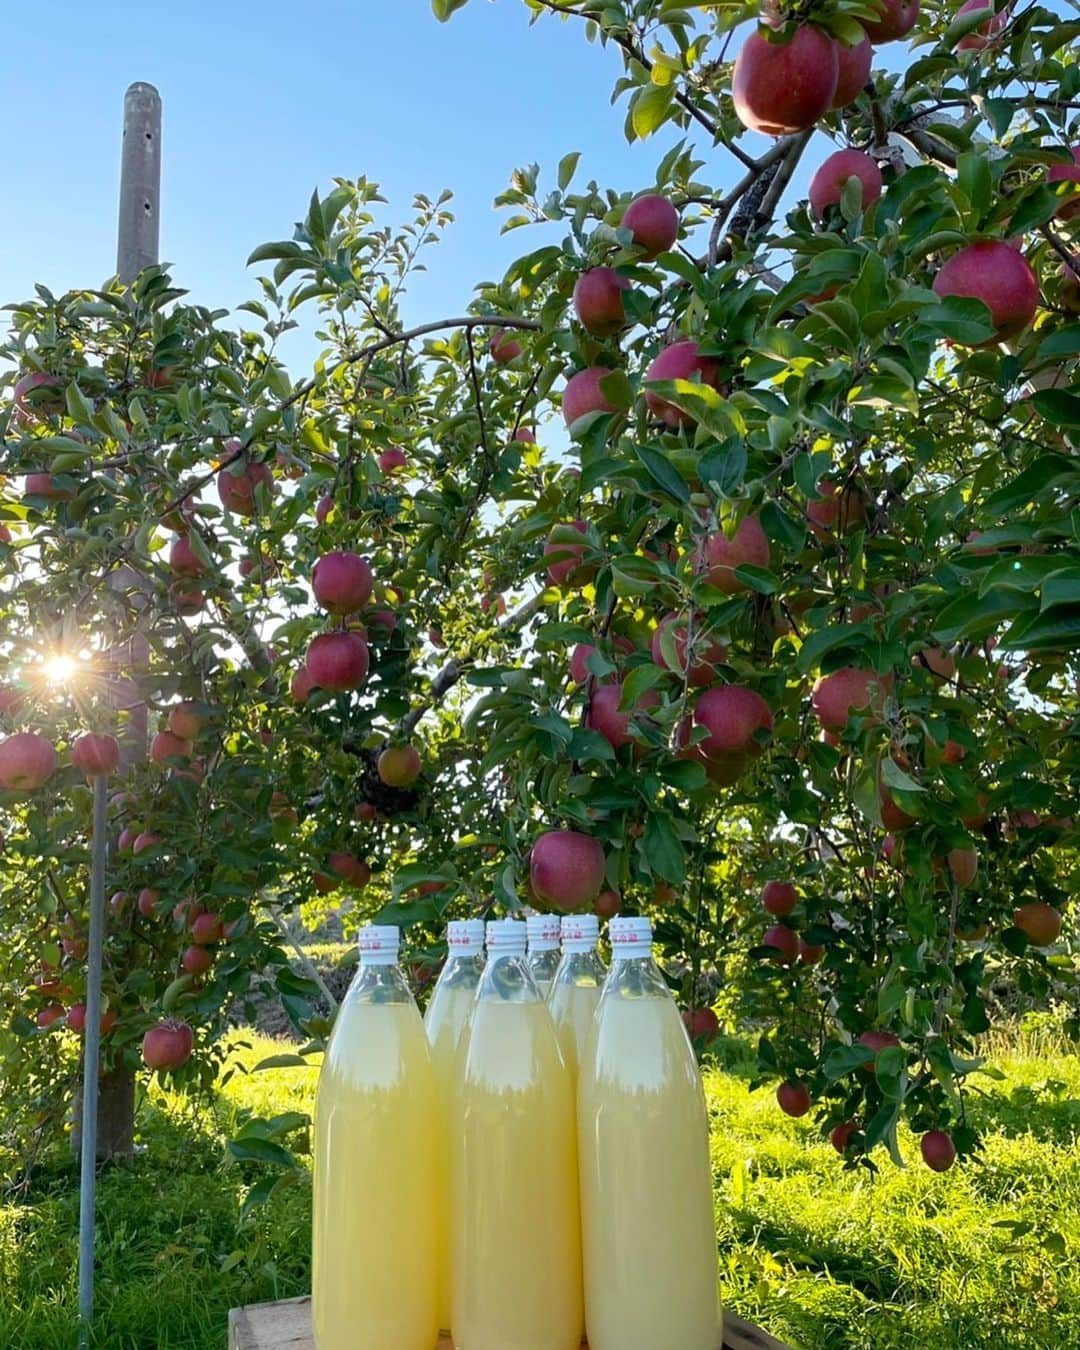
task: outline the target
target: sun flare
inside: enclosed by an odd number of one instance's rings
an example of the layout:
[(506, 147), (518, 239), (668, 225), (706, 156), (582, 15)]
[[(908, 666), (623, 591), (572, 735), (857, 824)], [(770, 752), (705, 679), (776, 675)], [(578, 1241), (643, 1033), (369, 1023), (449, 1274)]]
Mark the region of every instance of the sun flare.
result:
[(43, 665), (45, 677), (50, 684), (59, 685), (70, 684), (78, 673), (80, 664), (76, 659), (66, 654), (57, 654), (47, 658)]

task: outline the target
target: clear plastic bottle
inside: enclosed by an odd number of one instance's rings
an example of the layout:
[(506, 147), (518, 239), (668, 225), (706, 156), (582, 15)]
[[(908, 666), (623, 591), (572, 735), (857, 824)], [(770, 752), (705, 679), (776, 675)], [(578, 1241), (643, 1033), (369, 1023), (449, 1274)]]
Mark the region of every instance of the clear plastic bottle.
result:
[(432, 1122), (438, 1118), (439, 1098), (434, 1067), (417, 1005), (397, 964), (399, 929), (371, 924), (359, 934), (360, 966), (339, 1011), (320, 1072), (315, 1117), (313, 1236), (313, 1325), (316, 1350), (432, 1350), (438, 1334), (437, 1304), (447, 1209), (447, 1185), (444, 1153), (431, 1147)]
[(575, 1081), (580, 1061), (592, 1024), (607, 970), (598, 950), (599, 922), (594, 914), (562, 916), (561, 924), (562, 956), (548, 997), (548, 1001), (564, 1057)]
[(721, 1350), (722, 1321), (717, 1292), (717, 1269), (707, 1111), (697, 1062), (676, 1005), (651, 954), (651, 923), (643, 918), (615, 918), (609, 926), (613, 960), (581, 1063), (578, 1082), (578, 1114), (587, 1332), (590, 1350)]
[(470, 1021), (461, 1042), (455, 1083), (454, 1144), (451, 1171), (451, 1212), (452, 1331), (457, 1350), (578, 1350), (583, 1328), (578, 1183), (572, 1085), (550, 1016), (526, 962), (526, 925), (508, 919), (487, 924), (487, 960)]
[[(441, 1104), (439, 1127), (442, 1133), (447, 1177), (449, 1173), (452, 1138), (450, 1125), (455, 1064), (462, 1034), (471, 1013), (484, 965), (483, 953), (484, 921), (477, 919), (450, 922), (447, 929), (448, 956), (431, 996), (423, 1019), (439, 1085)], [(445, 1250), (441, 1263), (442, 1285), (439, 1298), (439, 1322), (443, 1329), (450, 1329), (450, 1278), (449, 1233), (447, 1228), (444, 1241)]]
[(556, 914), (529, 915), (526, 920), (528, 943), (528, 964), (543, 998), (547, 1000), (560, 959), (560, 916)]

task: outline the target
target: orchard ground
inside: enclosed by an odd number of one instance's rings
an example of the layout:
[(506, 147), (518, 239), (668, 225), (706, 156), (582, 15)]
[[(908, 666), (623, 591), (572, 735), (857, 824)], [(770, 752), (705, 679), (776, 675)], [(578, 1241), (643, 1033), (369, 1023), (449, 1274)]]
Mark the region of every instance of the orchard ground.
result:
[[(1042, 1350), (1080, 1344), (1080, 1275), (1073, 1256), (1080, 1243), (1080, 1065), (1052, 1027), (997, 1033), (986, 1047), (998, 1076), (977, 1076), (969, 1106), (987, 1143), (982, 1157), (939, 1177), (918, 1163), (916, 1142), (904, 1131), (900, 1143), (911, 1167), (896, 1170), (886, 1159), (878, 1177), (845, 1168), (811, 1122), (781, 1116), (769, 1085), (752, 1092), (753, 1049), (741, 1039), (720, 1040), (708, 1071), (722, 1299), (730, 1307), (804, 1350), (981, 1350)], [(133, 1171), (107, 1170), (100, 1186), (98, 1345), (113, 1350), (218, 1350), (230, 1305), (306, 1293), (310, 1276), (310, 1180), (306, 1165), (266, 1204), (237, 1221), (248, 1184), (266, 1170), (228, 1156), (225, 1141), (243, 1134), (245, 1120), (311, 1110), (316, 1079), (312, 1067), (245, 1072), (267, 1056), (292, 1047), (242, 1029), (231, 1035), (230, 1076), (207, 1107), (154, 1086), (140, 1116), (142, 1152)], [(73, 1166), (56, 1157), (0, 1203), (0, 1345), (25, 1350), (66, 1350), (73, 1345), (77, 1177)], [(307, 1163), (301, 1130), (287, 1140)]]

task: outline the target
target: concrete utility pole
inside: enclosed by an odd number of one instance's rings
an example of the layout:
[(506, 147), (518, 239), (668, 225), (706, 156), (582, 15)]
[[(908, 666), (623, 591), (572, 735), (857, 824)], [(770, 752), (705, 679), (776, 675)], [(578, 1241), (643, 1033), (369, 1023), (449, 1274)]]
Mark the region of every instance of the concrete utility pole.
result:
[(122, 282), (130, 284), (144, 268), (158, 264), (159, 253), (162, 103), (158, 91), (148, 83), (136, 82), (125, 93), (117, 256), (117, 274)]
[[(105, 1156), (132, 1152), (133, 1077), (123, 1066), (113, 1070), (105, 1083), (99, 1083), (101, 998), (107, 850), (107, 781), (101, 776), (94, 781), (94, 825), (91, 877), (83, 1083), (81, 1097), (81, 1129), (78, 1300), (80, 1346), (88, 1346), (93, 1315), (96, 1166), (98, 1158), (99, 1090), (105, 1109)], [(158, 263), (160, 202), (161, 137), (161, 99), (155, 87), (141, 82), (131, 85), (125, 94), (116, 274), (129, 286), (143, 269)], [(146, 757), (147, 713), (145, 703), (132, 704), (129, 679), (120, 676), (111, 692), (113, 706), (128, 710), (121, 740), (121, 772)], [(146, 639), (138, 634), (113, 655), (118, 665), (133, 669), (145, 667), (149, 653)], [(123, 568), (115, 583), (126, 592), (138, 586), (139, 578), (131, 569)]]

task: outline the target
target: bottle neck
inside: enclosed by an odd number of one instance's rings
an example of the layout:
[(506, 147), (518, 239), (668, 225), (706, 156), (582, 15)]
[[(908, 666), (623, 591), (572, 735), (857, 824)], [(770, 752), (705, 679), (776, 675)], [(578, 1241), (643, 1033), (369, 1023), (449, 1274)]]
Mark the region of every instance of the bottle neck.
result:
[(440, 989), (462, 989), (475, 990), (479, 983), (484, 967), (484, 959), (481, 952), (470, 954), (450, 954), (439, 976), (436, 987)]
[(478, 986), (477, 997), (479, 1002), (534, 1003), (544, 1002), (542, 996), (523, 952), (501, 952), (497, 950), (490, 953)]
[(581, 951), (569, 950), (564, 952), (557, 973), (556, 982), (595, 986), (603, 983), (609, 973), (596, 947)]
[(670, 991), (657, 964), (650, 954), (614, 960), (604, 986), (604, 995), (629, 998), (642, 998), (671, 997)]
[(351, 1001), (372, 1004), (414, 1004), (413, 996), (399, 965), (362, 963), (350, 987), (348, 996)]

